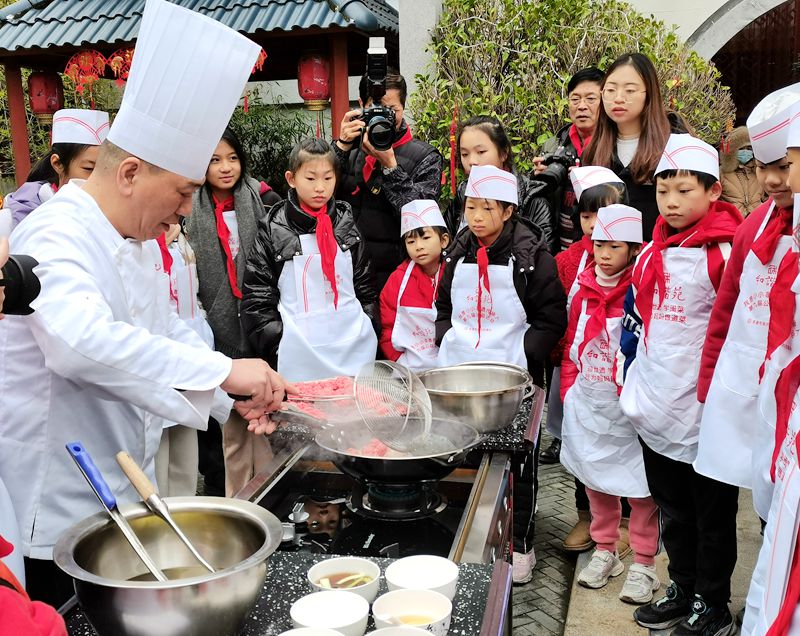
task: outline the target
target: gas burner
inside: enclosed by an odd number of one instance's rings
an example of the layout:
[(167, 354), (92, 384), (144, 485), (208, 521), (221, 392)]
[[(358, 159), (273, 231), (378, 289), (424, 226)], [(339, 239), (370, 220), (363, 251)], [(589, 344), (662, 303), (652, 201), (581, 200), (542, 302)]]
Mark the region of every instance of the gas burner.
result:
[(413, 519), (422, 518), (434, 515), (445, 509), (448, 501), (429, 484), (379, 484), (373, 483), (367, 485), (366, 493), (361, 485), (355, 487), (347, 502), (348, 508), (357, 514), (366, 517), (376, 519)]

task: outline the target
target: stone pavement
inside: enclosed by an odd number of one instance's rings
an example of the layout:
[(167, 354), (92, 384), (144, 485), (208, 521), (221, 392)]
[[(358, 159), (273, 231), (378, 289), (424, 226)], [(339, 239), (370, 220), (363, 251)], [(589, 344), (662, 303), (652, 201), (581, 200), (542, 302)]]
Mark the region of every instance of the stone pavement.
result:
[[(560, 464), (539, 466), (539, 486), (534, 545), (537, 561), (532, 580), (527, 584), (514, 587), (512, 601), (513, 607), (512, 632), (514, 636), (561, 636), (564, 632), (575, 565), (576, 555), (570, 555), (561, 550), (561, 542), (577, 520), (574, 504), (574, 481)], [(548, 447), (552, 438), (544, 432), (541, 443), (543, 448)]]

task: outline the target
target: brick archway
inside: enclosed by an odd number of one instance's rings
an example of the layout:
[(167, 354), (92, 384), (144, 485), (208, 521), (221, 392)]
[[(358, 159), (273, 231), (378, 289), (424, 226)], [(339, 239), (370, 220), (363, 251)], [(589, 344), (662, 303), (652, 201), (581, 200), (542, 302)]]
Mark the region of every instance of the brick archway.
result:
[(786, 1), (784, 0), (729, 0), (703, 22), (687, 40), (688, 44), (702, 56), (708, 59), (712, 58), (724, 45), (749, 24), (765, 13)]

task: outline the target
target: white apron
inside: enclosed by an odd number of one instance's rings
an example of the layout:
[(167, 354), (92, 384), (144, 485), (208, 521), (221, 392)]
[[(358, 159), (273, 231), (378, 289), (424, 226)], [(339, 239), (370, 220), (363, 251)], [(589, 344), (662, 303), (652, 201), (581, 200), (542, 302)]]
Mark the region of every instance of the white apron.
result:
[[(769, 293), (775, 280), (779, 263), (791, 247), (792, 237), (787, 236), (780, 238), (773, 259), (765, 266), (750, 249), (745, 259), (740, 280), (740, 293), (730, 319), (729, 330), (717, 360), (704, 408), (700, 429), (697, 457), (693, 465), (697, 472), (727, 484), (748, 488), (752, 487), (752, 455), (756, 432), (757, 398), (759, 387), (759, 369), (765, 357), (769, 319)], [(762, 234), (774, 207), (774, 201), (756, 235), (756, 239)]]
[(465, 264), (463, 257), (456, 265), (451, 288), (452, 311), (451, 318), (452, 328), (447, 331), (441, 343), (438, 359), (438, 366), (449, 366), (472, 361), (490, 361), (512, 363), (527, 369), (527, 362), (524, 349), (524, 336), (529, 327), (524, 308), (513, 284), (513, 260), (506, 266), (489, 264), (487, 269), (492, 293), (482, 292), (482, 315), (480, 342), (478, 346), (477, 315), (478, 264)]
[[(658, 290), (654, 292), (653, 309), (645, 346), (644, 337), (640, 338), (635, 359), (628, 370), (620, 398), (620, 405), (645, 443), (654, 451), (675, 460), (690, 463), (695, 460), (702, 405), (697, 399), (696, 391), (701, 353), (716, 292), (708, 274), (706, 248), (671, 247), (662, 251), (667, 288), (662, 307), (658, 308)], [(639, 258), (649, 258), (647, 247)]]
[(278, 306), (283, 324), (283, 331), (278, 350), (278, 371), (290, 382), (313, 380), (337, 376), (355, 376), (363, 365), (375, 360), (377, 349), (377, 337), (370, 320), (363, 310), (354, 290), (352, 257), (337, 246), (335, 265), (338, 294), (338, 308), (334, 307), (332, 288), (322, 272), (321, 260), (315, 234), (300, 235), (302, 254), (285, 263), (278, 284), (280, 299)]
[[(435, 324), (437, 312), (435, 306), (435, 288), (434, 292), (434, 302), (430, 308), (412, 307), (401, 306), (401, 299), (415, 266), (414, 262), (410, 261), (406, 269), (397, 297), (397, 308), (395, 320), (392, 330), (391, 342), (395, 350), (403, 352), (396, 362), (404, 365), (413, 371), (423, 371), (437, 366), (438, 348), (435, 343)], [(438, 272), (435, 280), (438, 281)]]
[[(776, 479), (774, 495), (769, 512), (762, 545), (747, 595), (745, 615), (741, 633), (746, 636), (761, 636), (765, 633), (776, 617), (785, 594), (788, 583), (800, 517), (800, 469), (796, 452), (796, 436), (800, 427), (800, 403), (795, 395), (793, 414), (790, 418), (786, 437), (776, 464)], [(800, 636), (800, 606), (797, 607), (788, 634), (792, 636)]]
[(560, 463), (583, 483), (592, 489), (612, 495), (640, 498), (649, 496), (640, 444), (635, 430), (620, 408), (613, 372), (615, 354), (609, 343), (617, 350), (621, 332), (621, 317), (607, 318), (606, 323), (607, 336), (603, 332), (584, 348), (582, 355), (578, 360), (578, 350), (585, 337), (585, 327), (590, 317), (587, 311), (587, 302), (584, 300), (569, 358), (578, 366), (579, 372), (574, 384), (565, 396)]
[[(753, 423), (755, 431), (754, 448), (752, 456), (752, 483), (754, 507), (759, 517), (766, 520), (769, 513), (774, 488), (774, 484), (769, 476), (775, 442), (776, 407), (775, 398), (775, 388), (781, 372), (800, 352), (800, 338), (795, 336), (786, 341), (774, 351), (770, 359), (765, 364), (765, 372), (758, 392), (756, 413)], [(794, 332), (796, 335), (800, 323), (800, 302), (795, 302)], [(800, 278), (797, 278), (792, 286), (794, 293), (800, 296)]]
[[(546, 427), (549, 432), (561, 440), (563, 413), (563, 406), (560, 395), (560, 366), (554, 367), (553, 372), (548, 390), (548, 397)], [(589, 261), (588, 252), (584, 250), (583, 254), (579, 263), (577, 274), (570, 288), (567, 299), (567, 314), (569, 315), (572, 300), (579, 290), (578, 277), (585, 269)]]

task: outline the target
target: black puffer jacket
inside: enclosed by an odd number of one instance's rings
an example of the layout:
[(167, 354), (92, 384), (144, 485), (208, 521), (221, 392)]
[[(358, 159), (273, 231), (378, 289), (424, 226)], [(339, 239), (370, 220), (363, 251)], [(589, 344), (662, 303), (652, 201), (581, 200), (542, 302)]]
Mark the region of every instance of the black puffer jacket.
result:
[[(545, 244), (548, 250), (554, 253), (556, 235), (553, 231), (552, 220), (552, 214), (549, 202), (545, 197), (546, 183), (517, 174), (519, 204), (516, 210), (520, 217), (532, 222), (542, 230)], [(457, 187), (456, 194), (444, 214), (445, 221), (452, 237), (456, 235), (462, 219), (465, 199), (466, 181), (462, 181)]]
[[(527, 322), (530, 326), (524, 337), (524, 347), (530, 373), (538, 386), (544, 386), (544, 366), (550, 352), (567, 330), (566, 296), (558, 276), (554, 257), (547, 251), (542, 230), (525, 219), (512, 217), (506, 224), (496, 242), (486, 250), (490, 264), (507, 266), (512, 258), (514, 285), (526, 313)], [(476, 263), (478, 246), (476, 237), (466, 229), (459, 234), (451, 247), (443, 254), (446, 267), (440, 284), (437, 302), (436, 339), (438, 345), (452, 325), (451, 320), (452, 309), (451, 290), (455, 267), (463, 256), (465, 263)]]
[[(277, 362), (277, 352), (282, 333), (282, 321), (278, 309), (279, 294), (278, 281), (285, 262), (302, 253), (299, 235), (314, 233), (316, 228), (316, 219), (307, 214), (299, 207), (295, 190), (290, 190), (288, 199), (275, 205), (259, 224), (258, 234), (245, 268), (240, 318), (244, 333), (255, 353), (276, 368)], [(377, 298), (367, 255), (360, 233), (356, 227), (351, 207), (347, 202), (332, 200), (327, 204), (335, 237), (340, 248), (352, 256), (355, 294), (369, 317), (374, 318)]]

